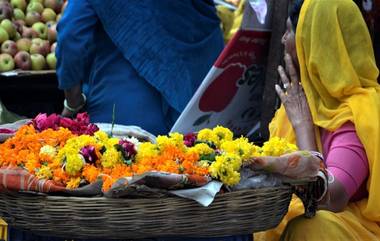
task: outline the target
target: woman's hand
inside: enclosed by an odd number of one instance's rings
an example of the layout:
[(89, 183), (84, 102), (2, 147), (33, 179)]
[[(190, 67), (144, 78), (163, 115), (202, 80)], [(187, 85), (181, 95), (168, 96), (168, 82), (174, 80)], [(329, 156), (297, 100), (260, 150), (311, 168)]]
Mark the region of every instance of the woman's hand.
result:
[(250, 160), (246, 162), (247, 166), (254, 170), (265, 170), (270, 172), (277, 173), (295, 180), (303, 180), (301, 179), (309, 180), (316, 178), (320, 169), (320, 164), (321, 160), (307, 151), (296, 151), (278, 157), (270, 156), (257, 157)]
[(278, 71), (285, 89), (283, 91), (278, 84), (275, 86), (277, 94), (278, 94), (286, 110), (287, 115), (290, 122), (295, 132), (298, 146), (300, 150), (308, 150), (313, 151), (317, 150), (317, 146), (315, 138), (314, 127), (310, 110), (305, 94), (301, 85), (299, 75), (289, 54), (285, 54), (285, 62), (287, 71), (289, 74), (289, 78), (282, 66), (278, 66)]
[(77, 113), (81, 111), (82, 111), (85, 106), (86, 102), (86, 97), (82, 92), (82, 88), (80, 84), (78, 84), (71, 88), (64, 91), (65, 95), (64, 108), (61, 114), (62, 116), (67, 117), (72, 117)]
[(286, 110), (288, 118), (292, 125), (295, 129), (301, 125), (312, 125), (312, 119), (309, 107), (307, 102), (306, 97), (301, 85), (298, 72), (296, 70), (293, 62), (289, 54), (286, 54), (284, 60), (285, 58), (286, 69), (288, 70), (289, 78), (281, 64), (278, 68), (278, 72), (281, 78), (284, 87), (283, 91), (280, 86), (276, 84), (276, 91), (280, 98)]

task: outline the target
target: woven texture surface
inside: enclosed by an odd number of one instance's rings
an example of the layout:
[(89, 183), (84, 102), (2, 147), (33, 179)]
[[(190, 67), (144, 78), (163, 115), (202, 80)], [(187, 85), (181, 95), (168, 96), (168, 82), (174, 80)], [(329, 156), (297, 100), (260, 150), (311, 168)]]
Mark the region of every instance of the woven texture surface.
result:
[(69, 238), (85, 238), (134, 239), (154, 237), (167, 237), (171, 236), (184, 237), (194, 236), (201, 237), (223, 236), (239, 234), (247, 234), (272, 228), (278, 225), (288, 209), (292, 193), (292, 188), (287, 186), (269, 188), (255, 189), (219, 194), (209, 207), (203, 207), (194, 201), (175, 197), (148, 199), (114, 199), (101, 197), (89, 198), (68, 197), (7, 192), (0, 193), (0, 214), (10, 225), (44, 235), (51, 235)]

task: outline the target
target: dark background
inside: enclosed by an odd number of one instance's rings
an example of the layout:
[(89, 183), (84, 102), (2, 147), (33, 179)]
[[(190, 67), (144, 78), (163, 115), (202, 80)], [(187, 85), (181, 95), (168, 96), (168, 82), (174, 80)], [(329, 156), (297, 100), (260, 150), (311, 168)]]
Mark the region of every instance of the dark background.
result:
[(0, 75), (0, 98), (7, 109), (15, 113), (28, 117), (33, 117), (40, 113), (58, 113), (62, 112), (64, 96), (62, 91), (58, 89), (58, 82), (55, 73), (50, 73), (48, 74), (32, 74), (21, 76), (14, 76), (8, 77)]

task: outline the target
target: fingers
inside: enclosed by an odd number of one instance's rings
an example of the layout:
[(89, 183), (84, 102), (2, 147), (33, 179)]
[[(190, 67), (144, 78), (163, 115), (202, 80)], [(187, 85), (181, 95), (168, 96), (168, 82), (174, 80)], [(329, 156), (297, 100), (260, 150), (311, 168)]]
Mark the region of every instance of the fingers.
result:
[(281, 65), (279, 66), (278, 67), (278, 72), (280, 76), (282, 82), (285, 89), (286, 90), (290, 85), (289, 79), (288, 78), (283, 67)]
[(282, 103), (284, 103), (286, 99), (286, 95), (279, 85), (276, 84), (275, 87), (275, 89), (277, 93), (280, 98)]
[(291, 84), (298, 85), (299, 83), (298, 73), (297, 72), (292, 59), (290, 55), (289, 54), (285, 54), (285, 58), (284, 58), (286, 66), (287, 69), (290, 77)]

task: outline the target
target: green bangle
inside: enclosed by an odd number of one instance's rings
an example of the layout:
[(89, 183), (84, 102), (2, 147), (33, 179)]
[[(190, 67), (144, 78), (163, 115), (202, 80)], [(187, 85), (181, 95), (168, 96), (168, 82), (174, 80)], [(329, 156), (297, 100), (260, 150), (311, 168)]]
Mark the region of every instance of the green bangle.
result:
[(79, 111), (85, 106), (87, 99), (84, 93), (81, 94), (83, 98), (83, 104), (82, 104), (75, 108), (69, 106), (67, 102), (67, 99), (65, 99), (63, 105), (64, 105), (64, 109), (65, 108), (71, 112), (77, 113)]

